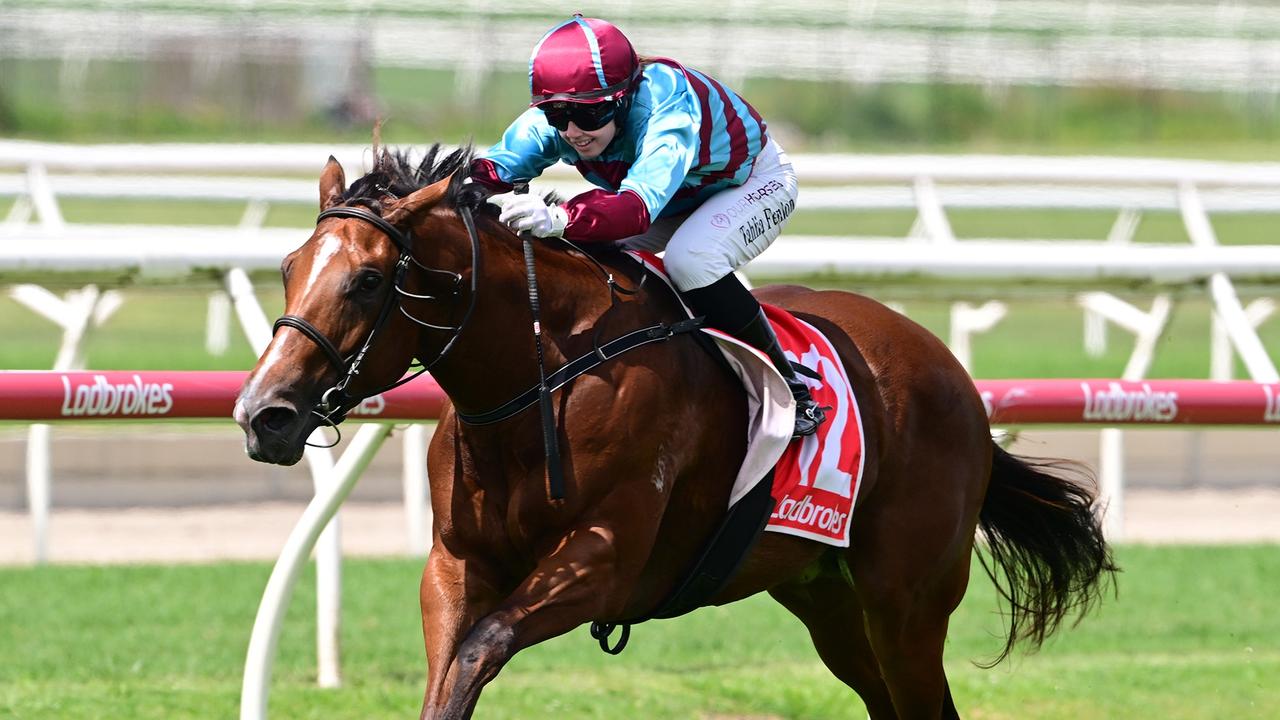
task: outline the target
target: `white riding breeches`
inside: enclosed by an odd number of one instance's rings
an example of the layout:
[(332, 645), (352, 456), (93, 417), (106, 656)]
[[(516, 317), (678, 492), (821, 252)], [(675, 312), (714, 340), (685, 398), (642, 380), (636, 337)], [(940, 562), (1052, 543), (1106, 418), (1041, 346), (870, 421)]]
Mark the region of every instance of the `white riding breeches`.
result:
[(665, 266), (677, 289), (686, 291), (707, 286), (741, 267), (764, 251), (778, 236), (795, 207), (798, 190), (796, 175), (785, 153), (772, 136), (757, 157), (751, 173), (743, 185), (719, 192), (690, 213), (657, 219), (645, 233), (624, 239), (619, 243), (627, 249), (662, 252)]

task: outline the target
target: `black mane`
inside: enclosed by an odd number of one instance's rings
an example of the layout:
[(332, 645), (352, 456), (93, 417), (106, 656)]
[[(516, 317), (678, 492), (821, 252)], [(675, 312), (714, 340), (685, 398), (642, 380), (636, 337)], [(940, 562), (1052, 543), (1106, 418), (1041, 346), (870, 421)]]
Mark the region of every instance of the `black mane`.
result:
[(467, 207), (479, 215), (496, 218), (499, 211), (497, 207), (484, 201), (490, 193), (480, 185), (465, 182), (470, 176), (470, 166), (475, 152), (470, 144), (463, 145), (442, 157), (440, 144), (433, 144), (416, 167), (410, 160), (408, 151), (382, 149), (376, 156), (373, 169), (350, 185), (343, 194), (344, 204), (363, 205), (380, 214), (382, 201), (402, 198), (417, 190), (447, 178), (450, 182), (444, 200), (450, 207)]

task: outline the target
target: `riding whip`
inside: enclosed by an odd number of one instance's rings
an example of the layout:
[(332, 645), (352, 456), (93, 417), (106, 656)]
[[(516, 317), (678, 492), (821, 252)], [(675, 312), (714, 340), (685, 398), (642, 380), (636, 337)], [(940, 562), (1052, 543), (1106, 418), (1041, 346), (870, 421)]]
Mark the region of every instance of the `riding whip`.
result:
[[(552, 500), (564, 500), (564, 480), (550, 391), (546, 379), (540, 317), (540, 307), (532, 239), (529, 233), (523, 232), (521, 236), (528, 280), (528, 288), (531, 307), (539, 377), (539, 402), (548, 475), (548, 485), (549, 495)], [(521, 183), (514, 187), (515, 194), (523, 194), (528, 192), (529, 188), (527, 184)]]

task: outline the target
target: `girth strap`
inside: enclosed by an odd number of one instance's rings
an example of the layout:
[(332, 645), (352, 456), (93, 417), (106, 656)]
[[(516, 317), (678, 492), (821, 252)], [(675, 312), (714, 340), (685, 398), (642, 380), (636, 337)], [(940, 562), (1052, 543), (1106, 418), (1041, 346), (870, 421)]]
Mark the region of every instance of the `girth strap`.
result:
[[(547, 377), (547, 386), (552, 391), (558, 390), (572, 380), (611, 359), (628, 351), (647, 344), (666, 340), (674, 336), (695, 331), (703, 325), (704, 318), (696, 317), (670, 324), (660, 324), (628, 333), (566, 364)], [(536, 385), (494, 410), (477, 414), (458, 413), (459, 419), (470, 425), (477, 426), (491, 424), (507, 419), (537, 403), (540, 386)]]
[[(621, 654), (629, 639), (631, 626), (654, 619), (674, 618), (703, 606), (727, 586), (759, 539), (773, 511), (772, 491), (774, 472), (770, 472), (728, 510), (698, 558), (670, 595), (654, 610), (646, 615), (623, 621), (612, 622), (592, 621), (590, 633), (604, 652), (613, 655)], [(613, 631), (620, 628), (622, 634), (616, 642), (609, 642)]]

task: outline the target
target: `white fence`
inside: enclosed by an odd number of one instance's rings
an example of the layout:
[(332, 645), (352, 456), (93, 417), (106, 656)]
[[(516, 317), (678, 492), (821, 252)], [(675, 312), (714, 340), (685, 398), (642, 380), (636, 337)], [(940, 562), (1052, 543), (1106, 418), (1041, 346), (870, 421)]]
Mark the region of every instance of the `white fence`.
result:
[[(1214, 367), (1222, 366), (1227, 338), (1242, 355), (1254, 380), (1269, 381), (1274, 371), (1253, 328), (1267, 313), (1258, 305), (1250, 316), (1236, 297), (1231, 279), (1268, 282), (1280, 279), (1280, 245), (1221, 246), (1214, 232), (1210, 214), (1251, 212), (1280, 213), (1280, 163), (1235, 163), (1154, 159), (967, 156), (941, 157), (917, 156), (796, 155), (793, 159), (802, 181), (800, 210), (912, 209), (917, 218), (907, 238), (786, 235), (748, 267), (754, 277), (824, 271), (852, 277), (912, 277), (914, 282), (957, 279), (1056, 280), (1083, 284), (1119, 280), (1206, 284), (1221, 322)], [(0, 140), (0, 195), (17, 198), (0, 227), (0, 273), (107, 270), (139, 280), (180, 277), (194, 270), (270, 270), (304, 238), (304, 231), (262, 226), (270, 203), (316, 203), (315, 173), (331, 152), (355, 175), (369, 160), (368, 148), (307, 145), (111, 145), (75, 146)], [(1024, 208), (1107, 209), (1117, 214), (1106, 239), (1046, 240), (956, 239), (947, 214), (950, 208)], [(241, 220), (235, 227), (69, 224), (62, 218), (59, 197), (128, 198), (154, 200), (233, 200), (245, 203)], [(1151, 341), (1162, 331), (1168, 312), (1143, 313), (1095, 294), (1080, 299), (1092, 318), (1108, 317)], [(1144, 211), (1179, 211), (1191, 243), (1132, 243)], [(952, 332), (952, 347), (968, 347), (967, 332), (988, 327), (998, 319), (990, 309), (969, 313), (960, 308)], [(539, 183), (572, 194), (585, 186), (569, 167), (561, 165), (549, 171)], [(1136, 355), (1128, 374), (1139, 372), (1150, 360)]]
[[(1213, 375), (1229, 377), (1233, 349), (1240, 354), (1253, 380), (1274, 383), (1277, 371), (1254, 329), (1275, 307), (1266, 297), (1243, 307), (1232, 280), (1280, 280), (1280, 245), (1220, 246), (1210, 221), (1210, 214), (1250, 212), (1280, 213), (1280, 164), (1112, 158), (802, 155), (792, 157), (802, 181), (800, 210), (912, 209), (917, 218), (907, 238), (785, 236), (748, 267), (754, 277), (821, 270), (853, 277), (904, 277), (915, 283), (943, 280), (1058, 280), (1087, 285), (1119, 279), (1203, 285), (1214, 304)], [(243, 313), (252, 294), (245, 271), (272, 269), (305, 237), (305, 230), (262, 227), (269, 203), (316, 203), (316, 172), (331, 152), (355, 175), (370, 159), (368, 148), (307, 145), (66, 145), (0, 140), (0, 194), (17, 198), (0, 228), (0, 273), (110, 270), (142, 281), (151, 276), (181, 277), (197, 269), (226, 272), (233, 300)], [(1105, 240), (956, 240), (947, 212), (955, 207), (1091, 209), (1113, 210), (1117, 216)], [(61, 216), (59, 198), (74, 197), (239, 201), (245, 205), (239, 225), (223, 227), (69, 224)], [(1135, 333), (1138, 339), (1123, 378), (1140, 379), (1147, 371), (1174, 304), (1170, 296), (1159, 294), (1149, 309), (1138, 308), (1105, 293), (1085, 292), (1078, 299), (1086, 314), (1090, 351), (1099, 351), (1106, 320)], [(82, 294), (65, 301), (26, 286), (14, 295), (65, 327), (66, 334), (59, 364), (68, 369), (79, 363), (77, 347), (84, 334), (109, 313), (119, 296)], [(993, 301), (976, 308), (960, 302), (953, 306), (949, 344), (967, 366), (973, 334), (989, 330), (1004, 316), (1004, 305)], [(1132, 243), (1144, 211), (1179, 211), (1191, 243)], [(574, 193), (584, 185), (568, 166), (558, 166), (544, 175), (544, 187)], [(1104, 434), (1103, 477), (1119, 477), (1118, 437)]]
[[(800, 210), (914, 209), (919, 215), (911, 237), (933, 241), (928, 254), (898, 238), (859, 238), (859, 243), (789, 235), (750, 267), (758, 274), (828, 271), (858, 275), (921, 273), (941, 277), (1036, 279), (1048, 276), (1087, 282), (1114, 278), (1199, 282), (1217, 272), (1266, 281), (1280, 276), (1280, 249), (1268, 246), (1218, 247), (1207, 219), (1209, 213), (1280, 212), (1280, 164), (1100, 158), (797, 155), (792, 158), (803, 181)], [(223, 146), (175, 145), (68, 146), (0, 140), (0, 194), (19, 198), (0, 229), (0, 270), (99, 270), (166, 275), (196, 267), (240, 266), (250, 270), (271, 268), (301, 240), (298, 231), (261, 227), (269, 203), (315, 203), (316, 181), (262, 175), (314, 174), (334, 148), (319, 146)], [(1089, 245), (1020, 243), (990, 245), (978, 240), (956, 244), (946, 208), (1105, 208), (1118, 213), (1108, 237)], [(70, 225), (63, 221), (56, 198), (65, 197), (234, 200), (245, 202), (243, 218), (233, 234), (224, 228)], [(1194, 244), (1130, 245), (1143, 211), (1176, 210), (1182, 212)], [(559, 165), (544, 177), (558, 188), (571, 194), (585, 186), (568, 167)], [(350, 173), (362, 167), (369, 155), (366, 148), (344, 147), (334, 152)]]

